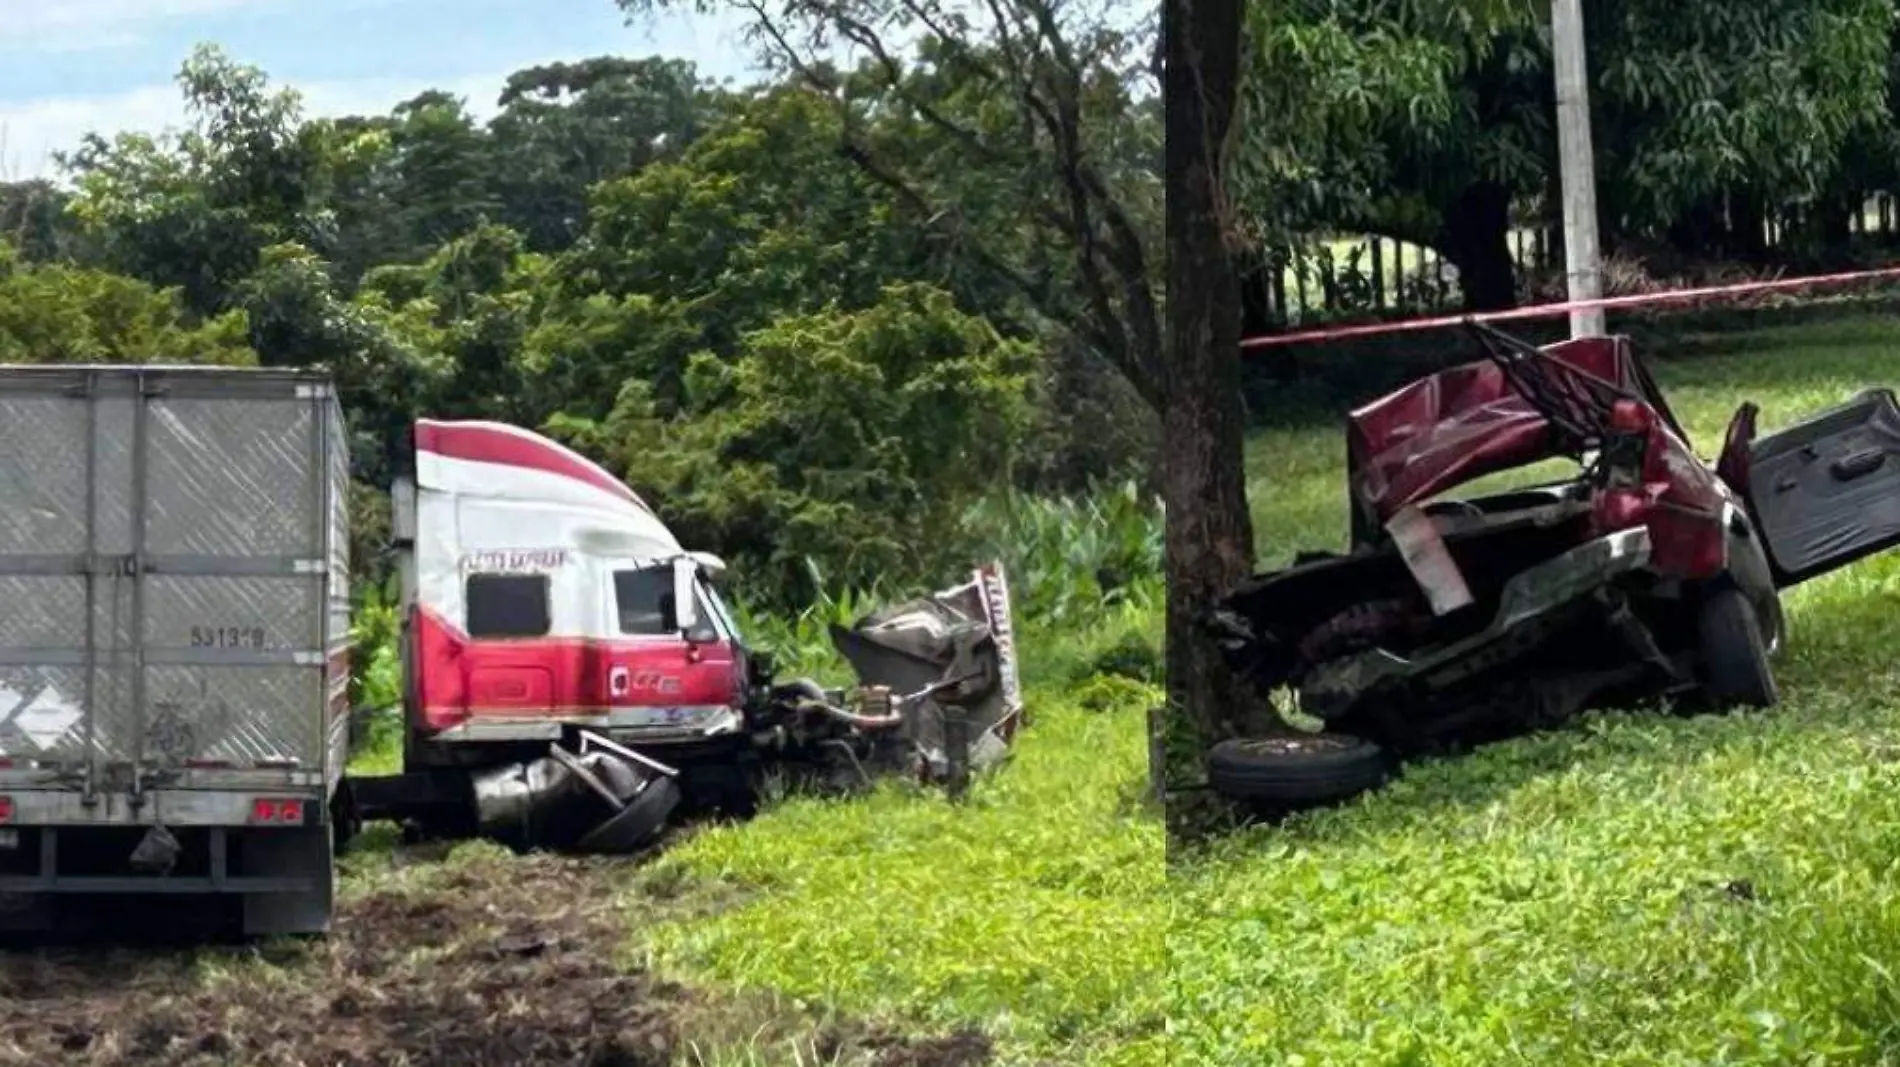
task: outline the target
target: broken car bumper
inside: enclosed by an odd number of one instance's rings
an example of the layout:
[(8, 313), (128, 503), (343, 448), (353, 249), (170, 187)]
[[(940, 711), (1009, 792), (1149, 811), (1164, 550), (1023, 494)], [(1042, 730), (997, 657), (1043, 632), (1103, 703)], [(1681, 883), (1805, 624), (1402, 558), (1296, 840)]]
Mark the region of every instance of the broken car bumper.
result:
[(1652, 548), (1646, 528), (1636, 527), (1593, 539), (1512, 577), (1503, 588), (1496, 613), (1482, 630), (1458, 640), (1427, 648), (1409, 656), (1375, 648), (1317, 666), (1301, 685), (1302, 705), (1309, 713), (1325, 718), (1343, 714), (1367, 693), (1401, 681), (1419, 678), (1495, 647), (1526, 626), (1559, 613), (1610, 582), (1647, 566)]

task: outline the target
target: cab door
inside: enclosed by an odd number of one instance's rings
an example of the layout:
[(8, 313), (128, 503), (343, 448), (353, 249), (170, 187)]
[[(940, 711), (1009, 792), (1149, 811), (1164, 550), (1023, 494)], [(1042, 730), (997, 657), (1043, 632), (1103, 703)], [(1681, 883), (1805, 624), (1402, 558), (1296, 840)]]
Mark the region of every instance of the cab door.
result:
[(678, 629), (674, 607), (672, 563), (626, 563), (614, 566), (608, 578), (608, 633), (603, 645), (604, 686), (610, 723), (616, 727), (693, 729), (714, 722), (740, 702), (734, 681), (735, 657), (731, 642), (722, 632), (702, 590), (698, 591), (698, 618), (689, 632)]
[(1817, 577), (1900, 543), (1900, 408), (1891, 389), (1874, 389), (1751, 444), (1747, 450), (1746, 498), (1763, 540), (1777, 587), (1786, 587)]

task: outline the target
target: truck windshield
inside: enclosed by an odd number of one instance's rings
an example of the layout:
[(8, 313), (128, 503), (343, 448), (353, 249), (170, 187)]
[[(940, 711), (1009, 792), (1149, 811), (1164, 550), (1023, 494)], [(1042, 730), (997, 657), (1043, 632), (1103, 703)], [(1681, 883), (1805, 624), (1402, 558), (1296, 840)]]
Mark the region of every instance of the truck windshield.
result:
[[(675, 632), (666, 625), (672, 621), (673, 575), (670, 565), (614, 571), (614, 586), (619, 633), (631, 635), (667, 636)], [(702, 589), (697, 595), (699, 622), (689, 636), (695, 641), (710, 642), (719, 639), (714, 620)]]
[(701, 601), (710, 605), (719, 622), (720, 626), (737, 641), (743, 641), (744, 636), (740, 631), (728, 607), (719, 594), (716, 587), (708, 583), (701, 586)]

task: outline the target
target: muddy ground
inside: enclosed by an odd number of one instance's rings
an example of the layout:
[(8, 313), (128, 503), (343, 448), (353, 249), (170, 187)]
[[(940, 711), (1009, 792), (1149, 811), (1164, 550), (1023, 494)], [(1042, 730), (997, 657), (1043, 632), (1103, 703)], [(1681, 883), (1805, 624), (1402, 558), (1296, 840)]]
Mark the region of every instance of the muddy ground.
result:
[(718, 1049), (754, 1048), (757, 1062), (864, 1064), (868, 1067), (974, 1067), (990, 1059), (990, 1043), (977, 1033), (915, 1038), (852, 1022), (818, 1021), (666, 982), (627, 965), (623, 950), (634, 908), (614, 898), (627, 873), (623, 863), (534, 856), (446, 867), (417, 882), (346, 894), (328, 939), (267, 945), (178, 948), (139, 942), (0, 948), (0, 1064), (193, 1065), (453, 1067), (569, 1065), (636, 1067), (700, 1063)]

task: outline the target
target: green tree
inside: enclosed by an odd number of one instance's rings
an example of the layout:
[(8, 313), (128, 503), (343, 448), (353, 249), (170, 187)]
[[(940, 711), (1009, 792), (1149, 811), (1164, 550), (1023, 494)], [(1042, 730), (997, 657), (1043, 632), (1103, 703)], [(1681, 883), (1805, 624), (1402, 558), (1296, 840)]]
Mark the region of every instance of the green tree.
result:
[(718, 546), (734, 558), (741, 582), (774, 604), (791, 605), (808, 596), (806, 559), (823, 560), (827, 580), (861, 588), (937, 578), (944, 567), (965, 564), (962, 513), (1008, 470), (1026, 417), (1024, 392), (1033, 354), (1027, 345), (1005, 340), (984, 320), (960, 311), (949, 294), (918, 284), (892, 285), (871, 307), (786, 316), (743, 337), (735, 359), (703, 352), (689, 366), (682, 408), (670, 415), (642, 379), (627, 381), (608, 420), (582, 430), (582, 440), (603, 451), (691, 543)]
[(109, 141), (94, 133), (60, 162), (75, 176), (77, 189), (70, 207), (89, 237), (97, 242), (104, 265), (159, 286), (178, 288), (192, 310), (210, 315), (231, 308), (239, 284), (256, 268), (263, 248), (288, 241), (322, 249), (330, 225), (321, 208), (329, 126), (302, 122), (299, 96), (290, 89), (272, 90), (262, 70), (235, 63), (213, 46), (198, 46), (177, 75), (191, 121), (183, 132), (156, 135), (122, 132)]
[(405, 249), (394, 258), (401, 262), (409, 262), (467, 233), (498, 213), (501, 201), (489, 189), (496, 153), (489, 134), (473, 120), (461, 99), (433, 89), (397, 105), (387, 128), (389, 151), (385, 162), (392, 172), (387, 194), (390, 211), (381, 222), (401, 232)]
[(20, 182), (0, 183), (0, 241), (8, 241), (27, 261), (44, 262), (68, 257), (78, 242), (66, 212), (69, 196), (51, 182), (41, 178)]
[[(1436, 248), (1457, 267), (1468, 307), (1505, 307), (1516, 301), (1508, 239), (1512, 207), (1531, 197), (1554, 203), (1556, 164), (1547, 7), (1496, 0), (1426, 0), (1402, 5), (1344, 6), (1321, 0), (1257, 0), (1246, 7), (1250, 58), (1243, 87), (1235, 192), (1240, 217), (1264, 245), (1290, 232), (1370, 232)], [(1759, 228), (1760, 203), (1809, 203), (1828, 187), (1849, 137), (1887, 120), (1885, 91), (1893, 11), (1888, 0), (1748, 0), (1684, 4), (1657, 0), (1590, 0), (1585, 4), (1601, 217), (1605, 240), (1662, 236), (1686, 221), (1690, 232), (1706, 232), (1730, 195)]]
[[(679, 405), (687, 356), (699, 349), (731, 355), (745, 336), (784, 315), (811, 312), (829, 306), (858, 310), (877, 301), (884, 283), (928, 274), (903, 226), (893, 224), (882, 192), (835, 154), (838, 119), (827, 103), (807, 90), (776, 88), (761, 92), (695, 142), (677, 162), (659, 163), (595, 189), (588, 233), (557, 268), (567, 294), (578, 299), (605, 296), (633, 315), (664, 315), (672, 325), (633, 347), (615, 364), (646, 379), (663, 410)], [(653, 303), (645, 307), (625, 302), (642, 295)]]
[[(977, 11), (943, 0), (785, 0), (777, 2), (728, 1), (747, 19), (763, 60), (809, 87), (838, 113), (836, 148), (961, 263), (1001, 284), (1034, 313), (1073, 333), (1123, 374), (1152, 409), (1160, 407), (1163, 385), (1157, 255), (1160, 191), (1150, 12), (1125, 20), (1066, 0), (1001, 0)], [(839, 72), (824, 60), (834, 43), (847, 44), (870, 58), (853, 71)], [(617, 0), (635, 15), (667, 4), (667, 0)], [(702, 10), (729, 0), (694, 0)]]
[(205, 322), (185, 309), (177, 291), (159, 290), (137, 280), (103, 271), (64, 264), (27, 263), (8, 245), (0, 242), (0, 363), (203, 363), (250, 366), (256, 358), (247, 346), (242, 316), (230, 313)]
[(500, 97), (501, 112), (489, 124), (494, 154), (489, 192), (500, 202), (496, 219), (525, 235), (529, 249), (548, 253), (570, 247), (587, 228), (589, 189), (599, 183), (632, 175), (656, 160), (676, 158), (718, 114), (723, 95), (702, 83), (691, 63), (674, 59), (599, 57), (572, 63), (554, 63), (524, 69), (511, 74)]

